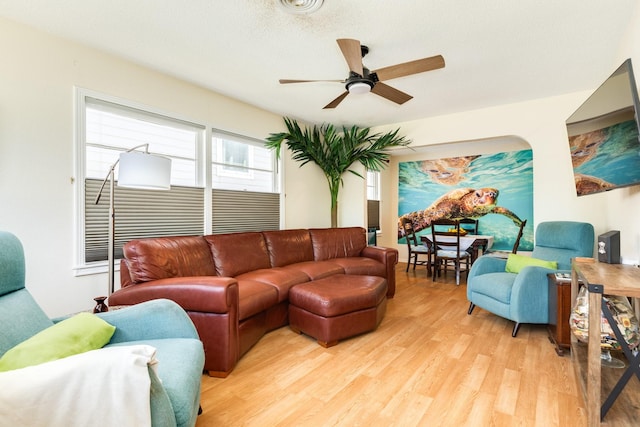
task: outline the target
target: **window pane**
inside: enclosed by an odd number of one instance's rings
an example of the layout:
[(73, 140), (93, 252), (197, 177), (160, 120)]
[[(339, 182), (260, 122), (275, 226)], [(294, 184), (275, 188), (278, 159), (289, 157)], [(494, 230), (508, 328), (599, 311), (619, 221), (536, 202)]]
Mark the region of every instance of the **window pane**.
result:
[[(95, 198), (102, 182), (121, 153), (148, 143), (149, 152), (171, 158), (171, 190), (158, 192), (146, 190), (115, 188), (116, 221), (116, 258), (120, 257), (122, 244), (134, 238), (153, 237), (168, 235), (201, 234), (204, 230), (204, 190), (198, 187), (198, 174), (197, 155), (204, 127), (148, 112), (86, 96), (84, 109), (85, 127), (84, 152), (85, 156), (84, 263), (107, 259), (109, 187), (104, 188), (99, 205), (95, 205)], [(115, 177), (117, 181), (119, 168), (115, 168)]]
[(380, 198), (379, 182), (380, 178), (380, 173), (373, 171), (367, 171), (367, 200), (379, 200)]
[(258, 145), (248, 138), (244, 143), (239, 136), (228, 137), (224, 135), (215, 135), (212, 139), (212, 188), (217, 189), (260, 192), (277, 192), (274, 170), (274, 157), (272, 151)]
[(86, 112), (86, 178), (105, 178), (111, 165), (116, 162), (120, 153), (142, 144), (149, 144), (149, 152), (156, 154), (160, 154), (172, 159), (171, 185), (197, 186), (197, 170), (196, 163), (197, 141), (203, 130), (195, 126), (190, 129), (180, 122), (172, 124), (170, 119), (165, 119), (163, 123), (157, 123), (162, 120), (155, 115), (149, 114), (148, 120), (144, 120), (144, 114), (139, 111), (132, 112), (128, 107), (120, 107), (120, 113), (114, 112), (119, 106), (113, 104), (106, 107), (104, 103), (92, 104), (88, 98)]
[(221, 145), (223, 153), (223, 163), (226, 165), (232, 165), (241, 166), (245, 168), (249, 167), (249, 148), (250, 148), (247, 144), (243, 144), (233, 141), (223, 140)]

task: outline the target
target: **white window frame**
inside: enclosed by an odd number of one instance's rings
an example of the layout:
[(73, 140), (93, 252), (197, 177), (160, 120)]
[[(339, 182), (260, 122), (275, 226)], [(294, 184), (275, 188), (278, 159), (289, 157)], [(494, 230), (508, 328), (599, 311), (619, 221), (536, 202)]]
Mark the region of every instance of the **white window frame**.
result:
[[(377, 206), (378, 228), (381, 229), (380, 223), (381, 215), (380, 208), (381, 210), (381, 191), (380, 187), (381, 177), (381, 173), (378, 171), (374, 171), (366, 170), (366, 180), (367, 210), (367, 229), (370, 221), (369, 214), (370, 204), (372, 204), (368, 202), (373, 201), (377, 202)], [(373, 194), (373, 198), (369, 198), (370, 189)], [(379, 235), (380, 230), (376, 231)]]
[[(206, 187), (205, 170), (207, 162), (206, 149), (206, 125), (195, 123), (187, 119), (181, 118), (172, 113), (166, 113), (154, 108), (82, 88), (74, 87), (75, 97), (75, 133), (74, 137), (75, 157), (75, 197), (74, 210), (76, 219), (74, 226), (76, 233), (74, 252), (74, 264), (73, 271), (76, 276), (80, 276), (106, 272), (108, 268), (108, 261), (86, 262), (84, 253), (86, 236), (85, 231), (85, 174), (86, 166), (85, 162), (86, 152), (86, 118), (87, 98), (91, 98), (123, 107), (123, 111), (131, 108), (133, 117), (135, 110), (146, 113), (150, 116), (156, 115), (180, 122), (190, 123), (202, 130), (196, 141), (196, 187)], [(205, 199), (203, 225), (203, 232), (206, 232), (206, 219), (211, 217), (209, 206), (206, 202), (209, 191), (205, 188)], [(116, 261), (116, 271), (120, 264)]]
[[(204, 205), (203, 234), (210, 234), (213, 228), (212, 216), (212, 139), (214, 134), (234, 137), (245, 143), (249, 141), (251, 145), (264, 146), (264, 141), (227, 132), (215, 128), (209, 124), (200, 124), (186, 118), (177, 117), (175, 113), (168, 113), (151, 107), (83, 88), (74, 87), (75, 134), (74, 138), (75, 176), (72, 180), (75, 185), (74, 212), (75, 223), (74, 227), (75, 231), (74, 260), (73, 271), (76, 276), (88, 275), (107, 272), (107, 261), (85, 262), (85, 191), (86, 121), (87, 97), (121, 106), (125, 109), (137, 110), (144, 114), (154, 115), (194, 125), (202, 128), (202, 132), (197, 141), (196, 154), (196, 188), (204, 189)], [(284, 227), (284, 195), (281, 190), (284, 177), (280, 166), (283, 161), (272, 156), (272, 191), (279, 196), (280, 228)], [(116, 261), (116, 271), (120, 264)]]
[[(253, 177), (253, 171), (267, 172), (271, 173), (272, 179), (271, 185), (272, 193), (281, 193), (281, 180), (279, 174), (279, 160), (272, 156), (271, 170), (256, 168), (254, 164), (253, 151), (253, 146), (259, 146), (264, 148), (264, 142), (253, 138), (213, 128), (209, 140), (213, 145), (213, 138), (223, 139), (243, 144), (248, 146), (249, 164), (246, 166), (247, 172), (231, 171), (224, 167), (232, 168), (233, 166), (219, 161), (215, 162), (211, 159), (212, 169), (216, 168), (220, 176), (224, 176), (244, 178), (249, 178)], [(215, 148), (218, 160), (223, 158), (223, 151), (220, 145)], [(210, 178), (208, 184), (215, 188)], [(237, 168), (244, 168), (240, 166), (235, 166)]]
[[(380, 179), (381, 173), (378, 171), (371, 171), (367, 170), (366, 180), (367, 186), (367, 200), (375, 200), (380, 201)], [(373, 189), (374, 196), (373, 198), (369, 198), (369, 189)]]

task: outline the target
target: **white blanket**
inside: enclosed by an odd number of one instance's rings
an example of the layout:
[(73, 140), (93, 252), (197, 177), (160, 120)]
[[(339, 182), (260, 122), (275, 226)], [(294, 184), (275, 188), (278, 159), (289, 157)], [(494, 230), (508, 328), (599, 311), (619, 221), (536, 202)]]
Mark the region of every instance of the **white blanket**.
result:
[(150, 383), (148, 364), (155, 365), (155, 348), (146, 345), (108, 347), (50, 362), (12, 371), (0, 373), (0, 426), (44, 426), (49, 427), (94, 426), (134, 427), (151, 426), (150, 403)]

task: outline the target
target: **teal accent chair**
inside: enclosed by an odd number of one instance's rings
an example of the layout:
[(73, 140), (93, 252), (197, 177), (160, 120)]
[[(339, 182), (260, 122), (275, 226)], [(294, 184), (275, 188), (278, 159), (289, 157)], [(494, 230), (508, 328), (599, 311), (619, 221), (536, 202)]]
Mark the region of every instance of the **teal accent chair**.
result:
[[(117, 327), (108, 346), (146, 344), (157, 348), (156, 356), (159, 361), (156, 374), (150, 368), (151, 388), (151, 417), (153, 426), (194, 426), (199, 410), (201, 377), (204, 365), (204, 350), (193, 323), (181, 307), (169, 300), (155, 300), (122, 309), (99, 314), (105, 321)], [(54, 324), (55, 320), (49, 319), (25, 287), (25, 264), (23, 248), (19, 240), (11, 233), (0, 231), (0, 326), (0, 356), (16, 345)], [(42, 389), (33, 391), (41, 394)]]
[(535, 266), (524, 267), (518, 274), (505, 272), (507, 259), (486, 255), (477, 259), (470, 270), (467, 281), (467, 297), (470, 302), (468, 312), (469, 316), (476, 305), (488, 311), (515, 322), (512, 334), (515, 338), (521, 323), (540, 324), (547, 324), (549, 320), (548, 295), (548, 274), (558, 271), (569, 271), (571, 267), (571, 259), (577, 257), (592, 257), (594, 248), (594, 230), (591, 224), (581, 222), (563, 221), (541, 222), (536, 229), (535, 242), (532, 257), (549, 261), (558, 261), (558, 270)]

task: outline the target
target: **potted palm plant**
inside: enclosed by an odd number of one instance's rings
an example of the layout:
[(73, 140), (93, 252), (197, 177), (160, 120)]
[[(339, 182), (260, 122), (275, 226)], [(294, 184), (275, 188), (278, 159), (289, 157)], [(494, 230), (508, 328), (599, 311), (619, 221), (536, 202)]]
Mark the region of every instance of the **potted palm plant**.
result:
[(283, 142), (292, 153), (292, 159), (301, 163), (300, 168), (311, 161), (320, 167), (327, 179), (331, 196), (331, 227), (337, 227), (338, 211), (338, 198), (339, 190), (343, 182), (342, 175), (348, 171), (364, 179), (362, 175), (350, 167), (358, 162), (371, 171), (379, 171), (385, 168), (389, 161), (389, 155), (388, 148), (408, 145), (412, 142), (398, 135), (399, 129), (383, 134), (377, 133), (372, 135), (370, 128), (361, 128), (355, 125), (349, 128), (344, 126), (339, 130), (331, 124), (315, 125), (302, 129), (295, 119), (283, 118), (288, 132), (272, 133), (266, 140), (266, 147), (276, 150), (276, 158), (280, 157)]

